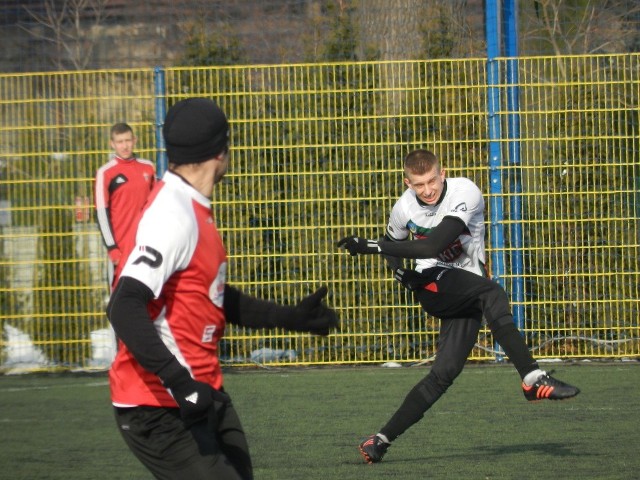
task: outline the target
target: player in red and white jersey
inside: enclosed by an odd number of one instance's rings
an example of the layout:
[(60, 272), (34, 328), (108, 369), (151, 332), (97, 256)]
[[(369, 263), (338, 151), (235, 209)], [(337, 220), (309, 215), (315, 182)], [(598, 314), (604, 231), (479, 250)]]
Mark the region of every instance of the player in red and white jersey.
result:
[(127, 234), (124, 243), (123, 262), (106, 312), (119, 338), (118, 352), (109, 373), (111, 396), (121, 434), (138, 459), (159, 479), (253, 479), (252, 464), (244, 432), (230, 397), (225, 390), (218, 355), (218, 344), (228, 322), (250, 328), (279, 328), (325, 335), (339, 323), (335, 312), (321, 303), (328, 291), (324, 286), (294, 306), (286, 306), (247, 295), (226, 283), (227, 255), (209, 204), (215, 186), (226, 173), (229, 162), (229, 126), (225, 115), (213, 101), (201, 97), (179, 101), (168, 110), (163, 129), (170, 168), (155, 186), (140, 216), (136, 232)]
[[(366, 254), (382, 254), (394, 272), (394, 277), (406, 288), (413, 291), (416, 299), (427, 313), (440, 319), (440, 329), (435, 360), (429, 372), (407, 395), (403, 403), (377, 434), (368, 436), (359, 446), (360, 453), (368, 463), (380, 462), (393, 441), (419, 420), (445, 392), (461, 372), (474, 345), (483, 320), (487, 322), (494, 339), (500, 344), (522, 378), (522, 388), (526, 400), (561, 400), (577, 396), (579, 389), (556, 379), (540, 369), (514, 323), (508, 296), (499, 284), (487, 278), (484, 248), (484, 203), (480, 190), (471, 180), (464, 178), (448, 179), (436, 156), (430, 151), (421, 149), (410, 152), (404, 159), (404, 182), (407, 189), (393, 207), (384, 238), (378, 241), (353, 236), (345, 237), (338, 242), (338, 247), (347, 249), (351, 255)], [(415, 270), (403, 268), (402, 259), (415, 259)]]
[[(135, 279), (148, 287), (153, 295), (147, 306), (148, 311), (161, 340), (168, 348), (190, 371), (193, 376), (207, 382), (217, 389), (222, 387), (222, 378), (217, 353), (217, 343), (224, 333), (225, 321), (223, 305), (227, 261), (225, 249), (212, 217), (209, 200), (172, 171), (167, 171), (152, 192), (148, 207), (143, 211), (135, 239), (136, 248), (129, 254), (133, 261), (126, 262), (121, 276)], [(141, 405), (175, 407), (176, 403), (155, 373), (142, 369), (129, 350), (123, 347), (111, 367), (113, 404), (122, 408)], [(180, 334), (173, 334), (178, 328)], [(188, 317), (191, 322), (183, 322)]]
[[(122, 254), (122, 242), (127, 232), (135, 227), (134, 222), (143, 206), (154, 183), (155, 175), (154, 165), (151, 161), (135, 157), (134, 150), (137, 140), (131, 127), (125, 123), (116, 123), (111, 127), (110, 138), (110, 144), (114, 152), (114, 156), (96, 171), (94, 194), (97, 222), (112, 266), (117, 265)], [(109, 274), (109, 282), (111, 287), (113, 273), (111, 268)]]

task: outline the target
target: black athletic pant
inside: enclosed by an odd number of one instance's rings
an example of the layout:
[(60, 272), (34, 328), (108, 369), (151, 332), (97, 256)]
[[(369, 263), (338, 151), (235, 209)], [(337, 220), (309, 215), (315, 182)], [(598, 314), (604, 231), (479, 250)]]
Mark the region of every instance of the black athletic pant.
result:
[(461, 269), (432, 268), (423, 272), (426, 282), (425, 287), (414, 294), (416, 298), (427, 313), (441, 319), (441, 323), (435, 360), (427, 376), (414, 386), (402, 404), (389, 421), (380, 431), (391, 441), (395, 439), (423, 417), (425, 412), (443, 395), (462, 370), (475, 343), (483, 317), (492, 332), (494, 338), (501, 346), (518, 371), (522, 378), (528, 373), (538, 368), (537, 362), (533, 359), (523, 338), (515, 326), (507, 294), (498, 284), (488, 279)]
[(228, 404), (220, 416), (217, 431), (212, 433), (208, 428), (206, 421), (196, 424), (187, 430), (182, 422), (178, 408), (139, 407), (131, 408), (115, 408), (115, 417), (121, 433), (128, 446), (139, 460), (152, 472), (155, 478), (163, 480), (219, 480), (253, 480), (252, 466), (247, 442), (238, 417), (232, 404)]

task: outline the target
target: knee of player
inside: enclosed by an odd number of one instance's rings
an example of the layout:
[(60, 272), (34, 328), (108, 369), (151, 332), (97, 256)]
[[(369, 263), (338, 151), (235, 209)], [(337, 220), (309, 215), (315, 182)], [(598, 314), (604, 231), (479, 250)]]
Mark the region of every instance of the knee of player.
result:
[(434, 365), (429, 375), (424, 380), (428, 380), (431, 376), (431, 380), (437, 384), (441, 389), (445, 390), (452, 385), (454, 381), (461, 372), (465, 362), (455, 363), (457, 362), (449, 362), (445, 365)]

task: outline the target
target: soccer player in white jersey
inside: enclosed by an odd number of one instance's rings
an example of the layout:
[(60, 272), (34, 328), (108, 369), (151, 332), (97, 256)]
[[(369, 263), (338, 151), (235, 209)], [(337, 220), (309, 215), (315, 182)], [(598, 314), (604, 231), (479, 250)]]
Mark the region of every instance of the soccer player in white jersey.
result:
[[(368, 436), (358, 447), (367, 464), (380, 462), (392, 442), (414, 424), (421, 420), (426, 412), (446, 391), (460, 373), (475, 343), (483, 318), (521, 376), (524, 396), (529, 401), (546, 399), (561, 400), (577, 396), (579, 389), (556, 379), (540, 369), (515, 325), (506, 292), (496, 283), (489, 279), (485, 268), (484, 221), (484, 202), (479, 188), (468, 178), (447, 178), (436, 156), (428, 150), (419, 149), (409, 153), (404, 160), (404, 182), (407, 188), (392, 209), (384, 238), (378, 241), (352, 236), (341, 239), (337, 245), (353, 254), (382, 254), (394, 272), (394, 276), (403, 286), (412, 291), (424, 310), (441, 321), (435, 360), (427, 376), (414, 386), (398, 409), (377, 434)], [(402, 259), (415, 259), (415, 270), (402, 268)]]
[(135, 455), (158, 479), (193, 480), (209, 479), (248, 480), (253, 478), (252, 465), (246, 438), (230, 397), (225, 389), (217, 350), (227, 322), (250, 328), (282, 328), (325, 335), (339, 323), (335, 312), (321, 303), (328, 290), (323, 286), (296, 305), (286, 306), (249, 296), (226, 283), (227, 255), (211, 211), (211, 198), (214, 187), (226, 173), (229, 162), (229, 124), (223, 111), (211, 99), (191, 98), (176, 103), (168, 111), (163, 128), (170, 168), (155, 185), (134, 229), (123, 241), (123, 267), (116, 270), (117, 282), (106, 312), (119, 340), (118, 351), (109, 373), (111, 396), (117, 423), (124, 440)]

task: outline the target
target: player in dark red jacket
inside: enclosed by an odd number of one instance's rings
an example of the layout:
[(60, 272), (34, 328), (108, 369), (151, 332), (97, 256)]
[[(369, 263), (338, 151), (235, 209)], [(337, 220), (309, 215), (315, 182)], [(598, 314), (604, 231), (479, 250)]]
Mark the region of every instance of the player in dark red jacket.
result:
[[(98, 169), (95, 178), (95, 205), (98, 225), (112, 266), (118, 265), (122, 254), (122, 242), (126, 232), (134, 227), (134, 222), (143, 206), (154, 183), (155, 174), (153, 162), (135, 157), (134, 150), (137, 140), (131, 127), (125, 123), (117, 123), (112, 126), (110, 136), (110, 142), (115, 154), (108, 162)], [(112, 284), (112, 267), (109, 272), (109, 283)]]
[(214, 187), (225, 175), (229, 162), (229, 127), (225, 114), (213, 101), (202, 98), (191, 98), (177, 103), (168, 111), (163, 129), (170, 168), (156, 184), (140, 216), (136, 232), (129, 231), (125, 237), (121, 269), (107, 309), (108, 316), (119, 339), (118, 352), (110, 370), (111, 397), (121, 434), (138, 459), (158, 478), (179, 480), (220, 479), (253, 479), (252, 464), (244, 432), (230, 397), (225, 391), (218, 353), (218, 344), (224, 333), (227, 322), (250, 328), (282, 328), (325, 335), (339, 323), (335, 312), (321, 303), (328, 290), (324, 286), (295, 305), (286, 306), (252, 297), (227, 284), (227, 253), (217, 229), (210, 203)]

